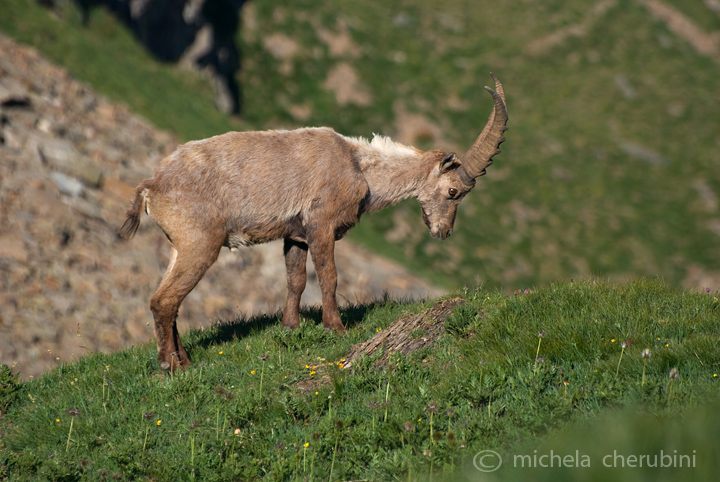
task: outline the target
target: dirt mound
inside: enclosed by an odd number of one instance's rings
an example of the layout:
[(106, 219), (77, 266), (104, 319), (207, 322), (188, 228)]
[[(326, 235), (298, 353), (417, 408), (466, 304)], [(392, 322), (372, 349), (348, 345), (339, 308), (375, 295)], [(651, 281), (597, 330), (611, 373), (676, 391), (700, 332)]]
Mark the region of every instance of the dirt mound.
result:
[[(161, 231), (145, 218), (135, 239), (126, 243), (117, 238), (116, 229), (121, 225), (134, 188), (179, 143), (171, 134), (159, 131), (123, 106), (107, 101), (32, 50), (0, 35), (0, 248), (0, 362), (13, 366), (25, 377), (39, 374), (51, 366), (74, 359), (90, 351), (111, 351), (154, 339), (148, 302), (168, 262), (169, 246)], [(272, 243), (232, 253), (226, 250), (182, 306), (179, 321), (181, 332), (212, 320), (280, 309), (286, 292), (282, 244)], [(435, 296), (440, 291), (396, 265), (343, 241), (337, 245), (340, 301), (363, 302), (383, 295), (383, 291), (399, 297)], [(319, 304), (320, 295), (312, 268), (304, 303)]]
[(421, 348), (433, 345), (445, 332), (445, 321), (456, 306), (466, 303), (464, 299), (457, 297), (452, 299), (439, 302), (417, 315), (407, 315), (400, 318), (385, 330), (381, 330), (372, 338), (354, 347), (352, 351), (345, 357), (345, 368), (350, 368), (355, 361), (365, 356), (370, 356), (379, 350), (383, 350), (382, 354), (375, 362), (375, 367), (381, 367), (387, 364), (390, 357), (393, 353), (409, 354)]

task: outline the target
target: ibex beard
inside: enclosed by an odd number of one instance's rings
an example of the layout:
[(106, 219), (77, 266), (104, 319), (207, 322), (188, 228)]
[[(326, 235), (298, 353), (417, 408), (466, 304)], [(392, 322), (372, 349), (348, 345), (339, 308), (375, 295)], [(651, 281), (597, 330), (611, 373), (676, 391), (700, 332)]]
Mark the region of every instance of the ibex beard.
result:
[(157, 290), (150, 300), (150, 308), (154, 318), (159, 360), (163, 369), (174, 370), (191, 364), (178, 333), (176, 319), (180, 305), (214, 262), (223, 246), (233, 249), (283, 238), (287, 276), (287, 297), (282, 323), (290, 329), (299, 328), (300, 299), (306, 284), (306, 264), (308, 250), (316, 269), (322, 296), (323, 327), (341, 332), (345, 330), (340, 318), (336, 300), (337, 273), (334, 258), (334, 243), (346, 235), (365, 212), (375, 212), (409, 197), (417, 198), (422, 208), (422, 218), (434, 238), (444, 239), (451, 235), (458, 205), (491, 163), (506, 130), (507, 116), (504, 90), (493, 74), (495, 89), (486, 88), (493, 97), (494, 106), (486, 125), (474, 144), (462, 158), (442, 150), (423, 151), (377, 136), (370, 140), (345, 137), (328, 128), (306, 128), (289, 131), (233, 132), (182, 145), (156, 168), (152, 177), (140, 183), (119, 235), (125, 238), (131, 238), (138, 229), (142, 210), (162, 229), (172, 245), (170, 262)]

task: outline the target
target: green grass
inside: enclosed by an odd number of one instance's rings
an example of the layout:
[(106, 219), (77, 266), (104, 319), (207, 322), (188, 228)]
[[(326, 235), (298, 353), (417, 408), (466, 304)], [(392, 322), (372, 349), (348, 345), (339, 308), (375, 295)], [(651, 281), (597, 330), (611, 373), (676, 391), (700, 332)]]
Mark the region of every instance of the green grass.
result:
[[(698, 480), (705, 481), (715, 480), (720, 467), (717, 457), (718, 453), (713, 441), (720, 433), (720, 425), (716, 416), (718, 407), (716, 401), (692, 410), (682, 416), (658, 416), (650, 412), (639, 412), (635, 410), (610, 410), (593, 420), (579, 423), (571, 428), (544, 438), (540, 444), (517, 447), (510, 453), (503, 453), (503, 465), (494, 475), (495, 480), (510, 481), (532, 480), (539, 481), (604, 481), (613, 482)], [(553, 467), (542, 467), (539, 457), (545, 455), (542, 465), (550, 466), (550, 454), (557, 457), (552, 460)], [(580, 464), (573, 461), (576, 457)]]
[[(460, 293), (468, 302), (457, 308), (447, 324), (448, 331), (434, 347), (405, 356), (392, 355), (390, 369), (373, 368), (373, 359), (364, 359), (351, 369), (339, 369), (345, 354), (405, 313), (417, 312), (430, 304), (402, 304), (390, 301), (344, 309), (341, 315), (350, 332), (345, 337), (323, 331), (318, 311), (305, 312), (299, 331), (286, 331), (273, 316), (233, 321), (183, 335), (194, 366), (171, 377), (160, 371), (151, 344), (108, 355), (98, 353), (58, 367), (42, 377), (25, 382), (3, 380), (1, 398), (12, 402), (0, 421), (0, 478), (11, 480), (408, 480), (480, 478), (471, 461), (479, 450), (495, 450), (511, 461), (513, 454), (575, 453), (575, 448), (595, 459), (595, 469), (560, 472), (561, 480), (609, 480), (619, 472), (599, 467), (603, 451), (698, 451), (693, 480), (711, 480), (718, 468), (717, 418), (703, 407), (718, 398), (719, 302), (717, 293), (677, 291), (658, 281), (641, 280), (621, 285), (596, 281), (556, 284), (531, 292), (512, 295), (478, 289)], [(493, 475), (501, 480), (544, 480), (551, 475), (540, 470), (512, 469), (507, 466)], [(623, 476), (645, 481), (660, 476), (659, 469), (634, 469)], [(640, 353), (647, 347), (652, 351), (642, 384), (643, 361)], [(589, 430), (602, 439), (578, 438), (574, 430)], [(631, 339), (620, 364), (621, 343)], [(673, 367), (680, 373), (676, 380), (668, 376)], [(663, 481), (679, 472), (665, 471)], [(544, 332), (537, 359), (539, 332)]]
[[(55, 18), (27, 0), (5, 0), (0, 3), (0, 30), (34, 46), (109, 97), (121, 100), (162, 127), (175, 131), (183, 139), (196, 139), (232, 129), (330, 125), (346, 135), (396, 134), (405, 124), (400, 112), (419, 116), (438, 127), (442, 146), (461, 151), (472, 143), (484, 123), (492, 102), (483, 88), (494, 70), (505, 84), (510, 115), (508, 140), (495, 164), (460, 208), (453, 237), (442, 243), (429, 238), (414, 201), (363, 219), (350, 238), (396, 259), (431, 280), (451, 288), (478, 283), (507, 289), (597, 275), (623, 280), (635, 276), (661, 276), (674, 286), (696, 286), (706, 278), (717, 284), (720, 175), (716, 78), (720, 77), (720, 64), (677, 37), (637, 2), (619, 0), (594, 18), (586, 1), (503, 2), (448, 0), (441, 5), (424, 0), (352, 2), (348, 0), (288, 3), (277, 0), (250, 3), (254, 27), (239, 34), (245, 67), (239, 76), (245, 92), (243, 122), (214, 113), (210, 84), (187, 73), (153, 62), (124, 30), (101, 10), (94, 11), (89, 28), (80, 28), (78, 14), (69, 6)], [(371, 97), (370, 105), (338, 105), (332, 92), (323, 87), (329, 72), (342, 61), (355, 68), (361, 88)], [(670, 4), (708, 33), (720, 30), (720, 18), (703, 5), (673, 0)], [(342, 33), (342, 21), (356, 49), (338, 56), (321, 40), (320, 29)], [(298, 45), (294, 57), (274, 58), (266, 47), (267, 37), (282, 34)], [(583, 32), (544, 49), (534, 49), (540, 39), (573, 25)], [(413, 143), (423, 148), (433, 147), (432, 133), (420, 131)], [(292, 116), (298, 106), (305, 108), (307, 119)]]

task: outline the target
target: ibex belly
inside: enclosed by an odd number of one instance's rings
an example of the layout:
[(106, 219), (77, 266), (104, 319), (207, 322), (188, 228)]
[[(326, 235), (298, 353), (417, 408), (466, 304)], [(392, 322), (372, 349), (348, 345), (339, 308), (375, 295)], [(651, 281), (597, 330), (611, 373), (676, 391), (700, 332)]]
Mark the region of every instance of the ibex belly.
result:
[(244, 223), (239, 220), (230, 220), (227, 224), (228, 234), (224, 245), (234, 251), (242, 246), (250, 246), (264, 243), (283, 238), (289, 238), (299, 242), (306, 242), (306, 235), (300, 214), (288, 219), (267, 219), (263, 222), (246, 222)]

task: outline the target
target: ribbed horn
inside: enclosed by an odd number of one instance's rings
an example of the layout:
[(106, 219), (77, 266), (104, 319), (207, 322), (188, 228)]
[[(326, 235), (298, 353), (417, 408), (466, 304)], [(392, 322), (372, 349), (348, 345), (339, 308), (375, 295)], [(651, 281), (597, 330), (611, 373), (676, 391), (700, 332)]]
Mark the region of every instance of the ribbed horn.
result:
[(475, 178), (486, 174), (486, 168), (493, 163), (492, 157), (502, 152), (497, 148), (505, 139), (503, 134), (507, 129), (506, 125), (508, 118), (505, 100), (504, 90), (499, 80), (492, 72), (491, 75), (495, 83), (495, 90), (486, 86), (485, 88), (492, 95), (494, 103), (494, 107), (484, 128), (473, 145), (461, 159), (462, 166), (466, 171), (470, 178)]

